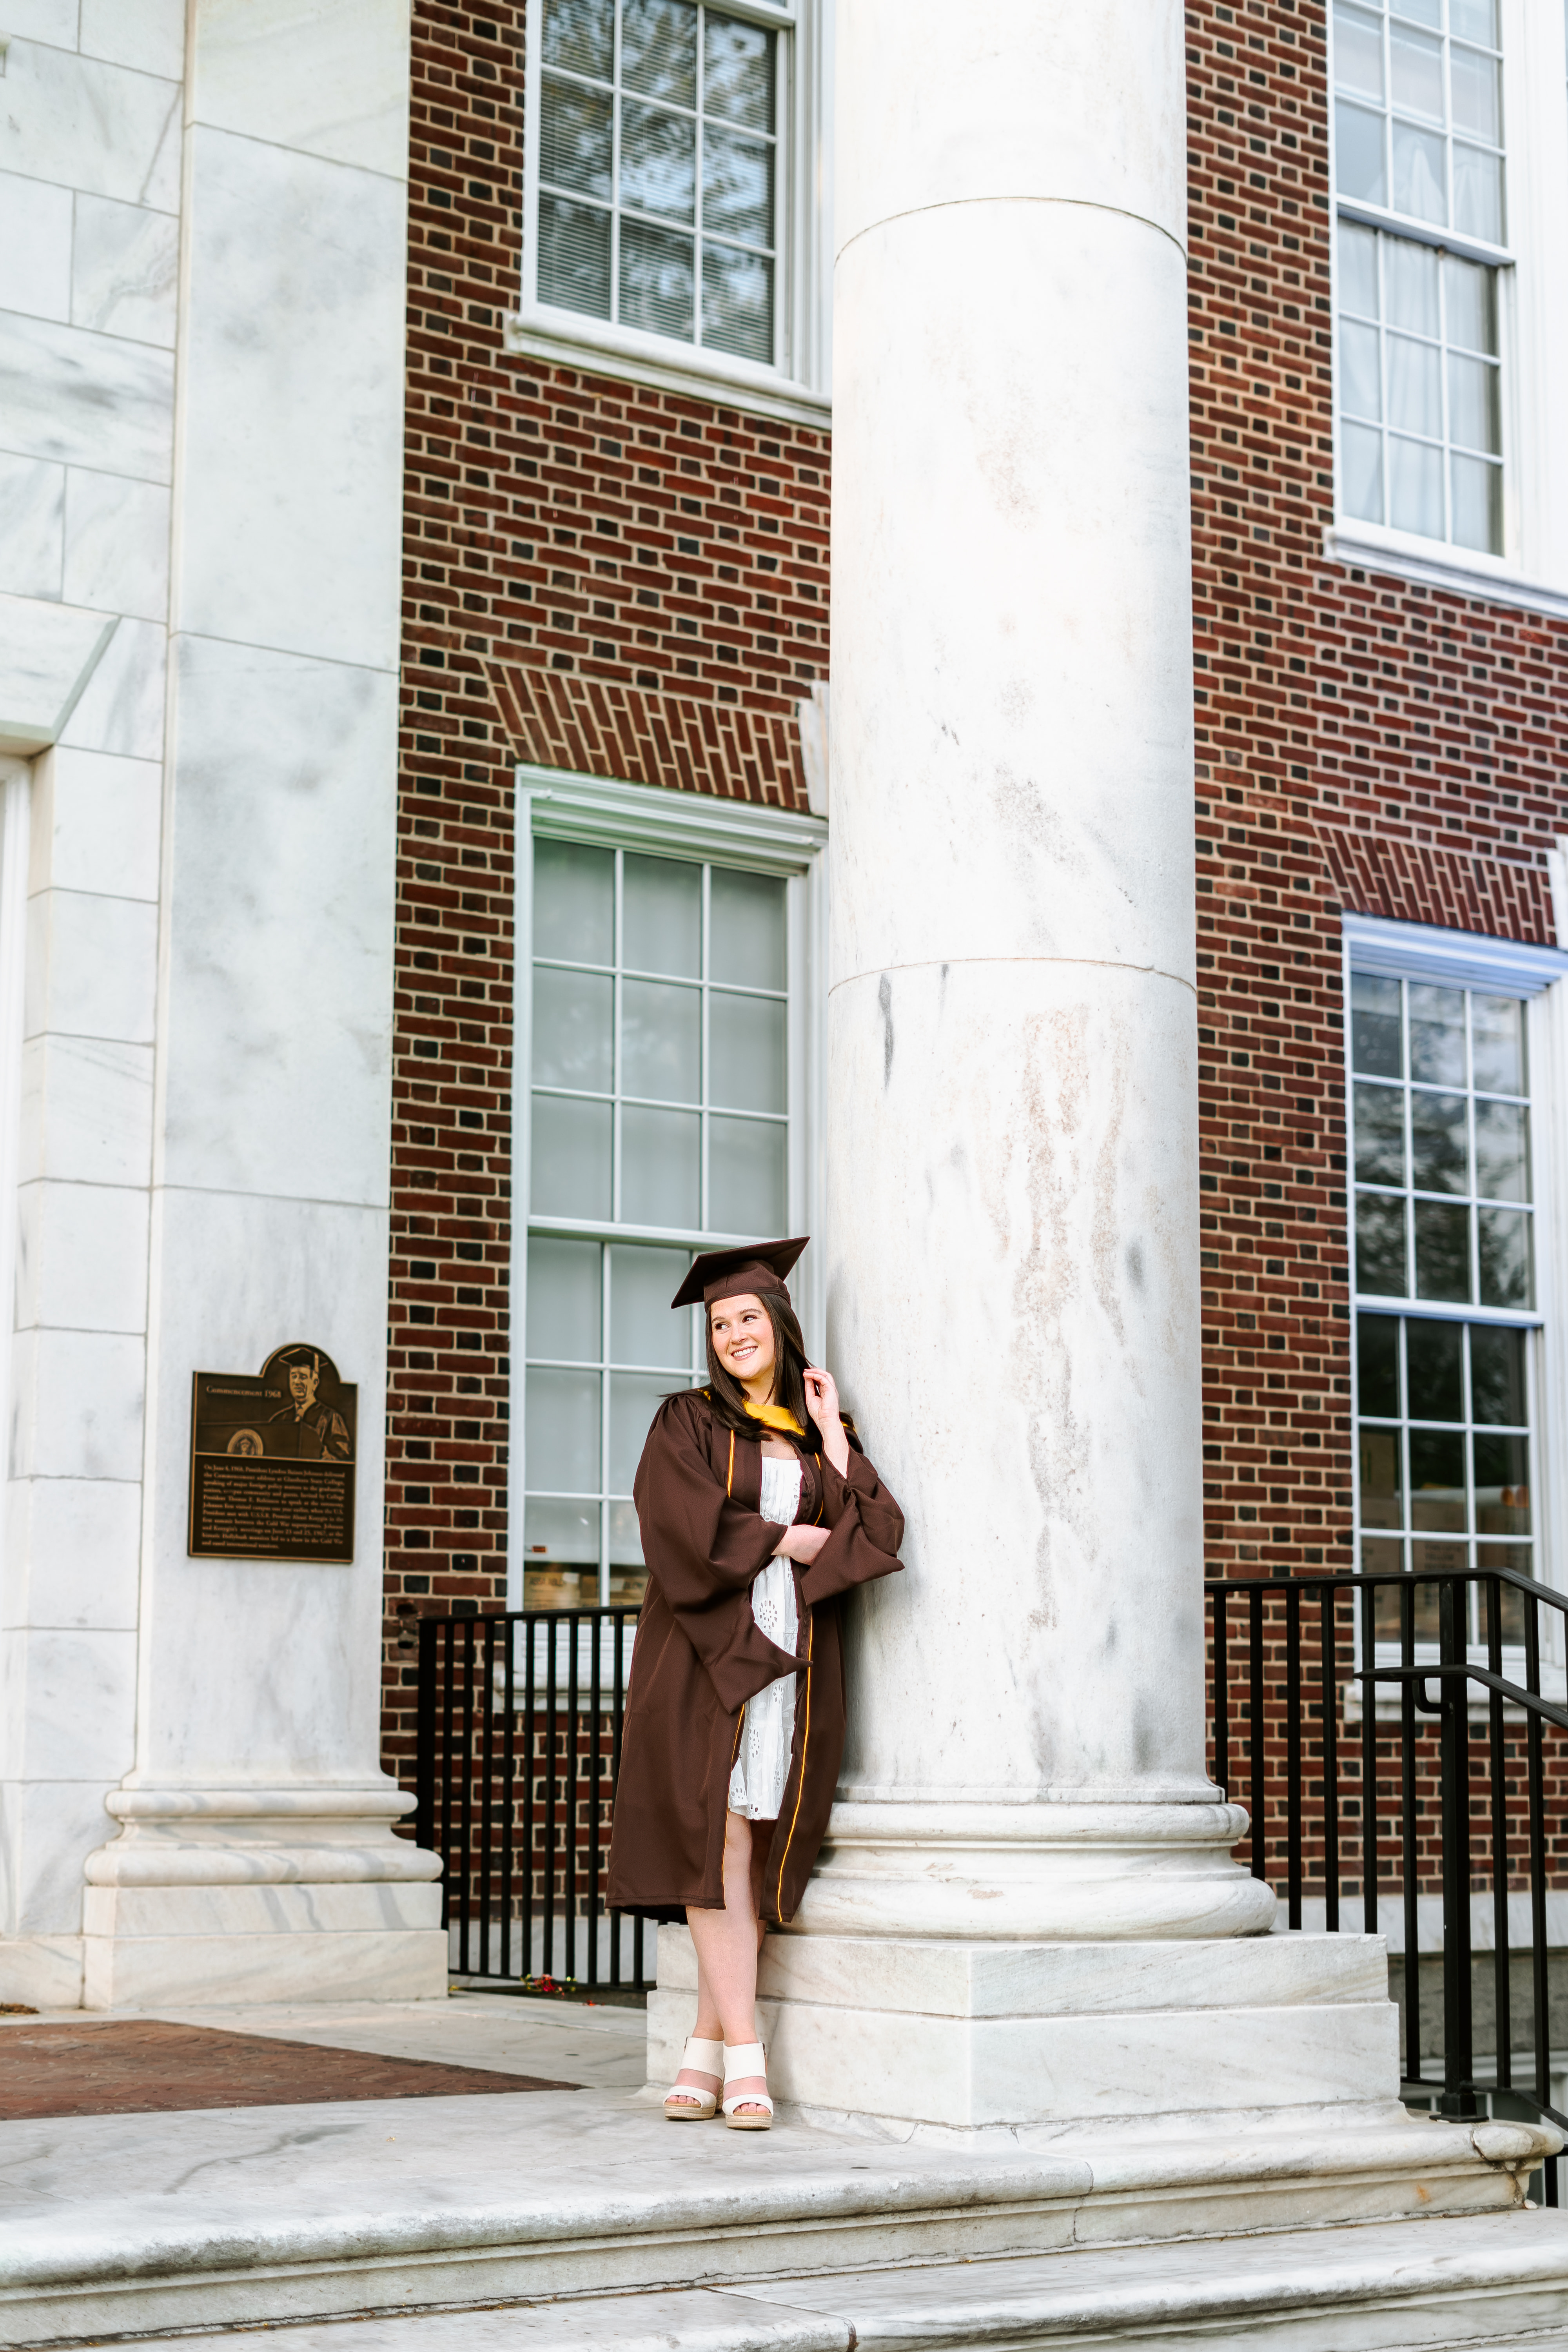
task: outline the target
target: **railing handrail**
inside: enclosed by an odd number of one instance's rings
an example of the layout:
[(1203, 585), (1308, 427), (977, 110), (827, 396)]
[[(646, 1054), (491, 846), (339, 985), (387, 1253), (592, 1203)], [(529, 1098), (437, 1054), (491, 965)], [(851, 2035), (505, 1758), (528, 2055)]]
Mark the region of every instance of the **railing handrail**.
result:
[(1510, 1569), (1474, 1568), (1367, 1572), (1309, 1570), (1286, 1576), (1238, 1577), (1205, 1575), (1205, 1591), (1283, 1590), (1290, 1586), (1304, 1589), (1379, 1587), (1400, 1589), (1417, 1583), (1453, 1581), (1489, 1581), (1505, 1582), (1568, 1615), (1568, 1597), (1533, 1578)]

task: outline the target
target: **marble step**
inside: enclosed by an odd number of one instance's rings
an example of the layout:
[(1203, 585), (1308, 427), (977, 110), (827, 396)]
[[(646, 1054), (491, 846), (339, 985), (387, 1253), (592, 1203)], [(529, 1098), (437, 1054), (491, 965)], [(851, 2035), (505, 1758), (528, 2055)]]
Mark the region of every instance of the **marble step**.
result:
[[(1526, 2212), (935, 2264), (468, 2311), (448, 2311), (291, 2326), (277, 2331), (276, 2352), (981, 2352), (1019, 2347), (1265, 2347), (1269, 2352), (1545, 2352), (1568, 2341), (1568, 2214)], [(137, 2352), (229, 2352), (232, 2337), (210, 2335), (141, 2343)]]
[(1150, 2240), (1238, 2239), (1247, 2231), (1321, 2229), (1325, 2244), (1340, 2224), (1515, 2213), (1542, 2137), (1519, 2125), (1465, 2127), (1412, 2120), (1397, 2106), (1290, 2111), (1260, 2126), (1233, 2115), (1162, 2136), (1124, 2124), (1030, 2147), (900, 2143), (821, 2128), (784, 2111), (773, 2133), (735, 2136), (716, 2124), (670, 2126), (646, 2095), (586, 2090), (64, 2118), (0, 2125), (0, 2345), (20, 2347), (453, 2305), (537, 2303), (552, 2296), (697, 2288), (739, 2294), (752, 2280), (871, 2272), (874, 2266), (1039, 2255)]

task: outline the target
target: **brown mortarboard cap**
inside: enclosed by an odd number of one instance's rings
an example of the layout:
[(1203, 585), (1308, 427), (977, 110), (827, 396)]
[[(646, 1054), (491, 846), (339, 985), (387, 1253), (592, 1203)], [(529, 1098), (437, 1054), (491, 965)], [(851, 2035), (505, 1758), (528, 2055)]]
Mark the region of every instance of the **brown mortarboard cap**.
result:
[(671, 1303), (673, 1308), (752, 1292), (783, 1288), (788, 1297), (785, 1278), (807, 1245), (809, 1235), (765, 1244), (752, 1244), (698, 1255)]

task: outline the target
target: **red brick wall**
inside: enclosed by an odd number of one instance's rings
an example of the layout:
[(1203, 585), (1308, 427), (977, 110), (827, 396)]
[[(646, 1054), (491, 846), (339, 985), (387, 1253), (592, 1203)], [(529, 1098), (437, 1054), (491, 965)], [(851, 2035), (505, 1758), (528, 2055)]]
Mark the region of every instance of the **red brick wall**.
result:
[(1324, 562), (1321, 546), (1332, 512), (1329, 157), (1324, 8), (1281, 0), (1229, 7), (1201, 0), (1188, 10), (1193, 450), (1207, 1542), (1210, 1568), (1244, 1573), (1349, 1567), (1351, 1451), (1340, 908), (1539, 940), (1553, 938), (1542, 855), (1568, 812), (1568, 627)]
[[(803, 797), (794, 705), (826, 670), (827, 439), (820, 433), (506, 354), (501, 320), (515, 302), (521, 223), (521, 0), (474, 11), (417, 0), (412, 165), (405, 639), (394, 1168), (387, 1606), (494, 1605), (503, 1588), (510, 1219), (511, 768), (516, 759), (793, 805)], [(1349, 1338), (1338, 912), (1342, 907), (1535, 940), (1552, 936), (1542, 852), (1568, 818), (1568, 628), (1324, 562), (1321, 534), (1331, 518), (1330, 205), (1322, 5), (1201, 0), (1189, 11), (1193, 422), (1207, 1497), (1210, 1563), (1240, 1572), (1349, 1565)], [(407, 1748), (400, 1681), (410, 1658), (389, 1651), (390, 1746)]]
[(521, 242), (523, 5), (503, 0), (480, 11), (416, 0), (411, 165), (405, 574), (406, 585), (399, 831), (388, 1430), (386, 1739), (390, 1769), (410, 1755), (413, 1652), (396, 1642), (401, 1612), (500, 1606), (504, 1594), (510, 1215), (512, 768), (517, 760), (785, 806), (805, 805), (795, 706), (826, 672), (828, 443), (825, 433), (507, 354), (502, 320), (516, 305)]

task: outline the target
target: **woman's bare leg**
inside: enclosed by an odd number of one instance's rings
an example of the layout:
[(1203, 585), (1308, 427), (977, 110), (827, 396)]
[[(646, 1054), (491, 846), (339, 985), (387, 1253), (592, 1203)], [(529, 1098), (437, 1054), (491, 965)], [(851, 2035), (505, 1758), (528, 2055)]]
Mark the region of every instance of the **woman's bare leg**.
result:
[[(700, 2038), (721, 2039), (732, 2047), (757, 2040), (755, 2007), (758, 1951), (762, 1934), (753, 1885), (754, 1840), (752, 1823), (737, 1814), (727, 1813), (723, 1865), (724, 1911), (689, 1908), (688, 1920), (697, 1950), (699, 1969), (699, 2005), (696, 2032)], [(751, 2089), (766, 2091), (765, 2078), (755, 2076), (736, 2079), (729, 2087), (731, 2097)], [(710, 2090), (713, 2078), (683, 2070), (677, 2084)], [(771, 1839), (772, 1822), (755, 1825)]]

